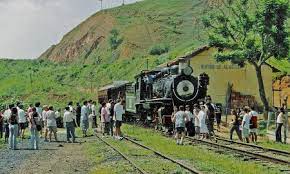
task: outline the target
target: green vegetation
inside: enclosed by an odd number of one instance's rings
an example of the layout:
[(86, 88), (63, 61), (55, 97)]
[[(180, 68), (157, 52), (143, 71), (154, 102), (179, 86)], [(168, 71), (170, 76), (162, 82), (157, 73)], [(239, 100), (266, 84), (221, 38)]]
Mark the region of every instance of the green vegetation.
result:
[(289, 34), (287, 30), (287, 21), (289, 13), (289, 0), (268, 0), (264, 1), (246, 0), (241, 1), (228, 1), (223, 4), (204, 18), (203, 22), (209, 33), (209, 42), (211, 46), (217, 47), (220, 51), (215, 55), (215, 59), (220, 62), (229, 61), (242, 66), (246, 63), (252, 64), (255, 69), (258, 81), (260, 96), (266, 112), (269, 111), (270, 107), (266, 96), (262, 74), (262, 65), (266, 63), (271, 58), (281, 60), (288, 58), (289, 54)]
[(290, 152), (290, 148), (289, 144), (287, 144), (277, 143), (271, 140), (262, 140), (258, 145), (269, 148), (273, 148), (282, 150)]
[(109, 39), (111, 48), (113, 50), (117, 49), (119, 45), (123, 42), (123, 40), (119, 35), (119, 33), (117, 29), (112, 29), (110, 33), (111, 33), (110, 40)]
[(154, 46), (150, 48), (150, 55), (160, 55), (168, 52), (169, 50), (169, 46), (167, 45), (161, 44), (157, 44), (159, 45), (154, 45)]
[(290, 72), (290, 62), (287, 60), (282, 60), (270, 59), (269, 58), (268, 63), (273, 66), (279, 70), (284, 74), (288, 74), (289, 76)]
[(139, 140), (144, 144), (149, 146), (161, 152), (169, 155), (177, 159), (181, 159), (186, 160), (189, 164), (193, 165), (198, 169), (206, 173), (246, 173), (250, 174), (251, 173), (255, 174), (264, 173), (281, 173), (276, 167), (271, 169), (252, 162), (243, 161), (239, 160), (233, 156), (229, 155), (214, 153), (216, 152), (209, 151), (199, 146), (177, 146), (173, 140), (165, 137), (161, 135), (153, 130), (149, 129), (141, 129), (143, 128), (127, 125), (125, 125), (123, 131), (125, 134), (135, 138)]

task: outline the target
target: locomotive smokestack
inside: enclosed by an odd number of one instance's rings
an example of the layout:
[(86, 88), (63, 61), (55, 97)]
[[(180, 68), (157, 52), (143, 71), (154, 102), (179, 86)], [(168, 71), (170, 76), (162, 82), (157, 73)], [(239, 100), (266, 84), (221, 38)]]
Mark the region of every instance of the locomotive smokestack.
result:
[(188, 62), (185, 60), (187, 59), (181, 58), (179, 60), (179, 73), (180, 75), (187, 66), (188, 66)]

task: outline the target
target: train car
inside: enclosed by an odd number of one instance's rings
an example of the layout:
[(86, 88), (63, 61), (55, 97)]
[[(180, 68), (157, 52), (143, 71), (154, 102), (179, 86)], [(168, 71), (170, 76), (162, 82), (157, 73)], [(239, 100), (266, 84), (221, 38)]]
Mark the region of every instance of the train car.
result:
[(126, 81), (114, 81), (113, 83), (100, 88), (98, 91), (98, 99), (99, 103), (108, 102), (109, 99), (112, 99), (114, 101), (121, 98), (121, 99), (125, 99), (126, 90), (126, 86), (130, 84), (130, 82)]
[(192, 76), (193, 70), (189, 64), (189, 62), (184, 59), (179, 59), (179, 65), (175, 65), (170, 67), (166, 67), (159, 70), (149, 71), (143, 71), (135, 77), (135, 82), (131, 84), (130, 90), (126, 89), (126, 109), (138, 115), (140, 120), (146, 122), (153, 122), (165, 128), (169, 128), (173, 125), (171, 121), (171, 115), (173, 111), (173, 107), (177, 107), (181, 105), (187, 105), (194, 106), (192, 105), (199, 102), (199, 101), (204, 99), (207, 93), (207, 87), (209, 84), (209, 78), (207, 74), (203, 73), (196, 77)]

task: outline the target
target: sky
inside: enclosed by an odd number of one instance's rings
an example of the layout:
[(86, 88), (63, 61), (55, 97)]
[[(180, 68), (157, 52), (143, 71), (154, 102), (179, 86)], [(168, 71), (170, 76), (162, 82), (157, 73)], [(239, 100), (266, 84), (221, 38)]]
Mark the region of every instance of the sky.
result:
[[(100, 0), (0, 0), (0, 58), (25, 59), (31, 59), (36, 58), (52, 45), (58, 43), (64, 35), (80, 23), (93, 14), (101, 9), (101, 4)], [(115, 6), (121, 5), (123, 0), (103, 0), (103, 8), (111, 8)], [(139, 0), (124, 0), (126, 4), (138, 1)]]

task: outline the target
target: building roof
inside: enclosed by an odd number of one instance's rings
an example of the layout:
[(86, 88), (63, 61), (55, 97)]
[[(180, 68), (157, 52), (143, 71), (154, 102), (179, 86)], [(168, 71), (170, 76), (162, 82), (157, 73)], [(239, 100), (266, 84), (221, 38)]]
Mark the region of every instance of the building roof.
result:
[(100, 88), (99, 91), (110, 89), (112, 89), (120, 87), (125, 85), (129, 83), (129, 81), (113, 81), (113, 83), (107, 85)]
[(188, 60), (204, 51), (205, 51), (211, 48), (210, 46), (206, 45), (201, 47), (200, 47), (194, 50), (193, 51), (186, 54), (182, 56), (175, 58), (175, 59), (163, 64), (162, 64), (158, 66), (159, 68), (163, 67), (167, 67), (166, 66), (168, 67), (170, 66), (177, 65), (179, 63), (179, 59), (183, 59)]

